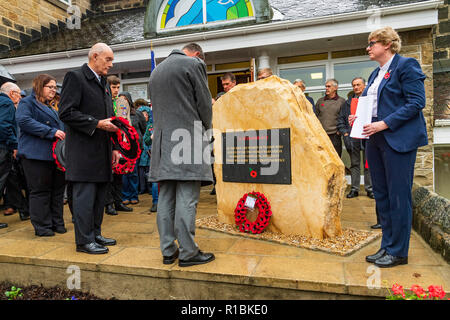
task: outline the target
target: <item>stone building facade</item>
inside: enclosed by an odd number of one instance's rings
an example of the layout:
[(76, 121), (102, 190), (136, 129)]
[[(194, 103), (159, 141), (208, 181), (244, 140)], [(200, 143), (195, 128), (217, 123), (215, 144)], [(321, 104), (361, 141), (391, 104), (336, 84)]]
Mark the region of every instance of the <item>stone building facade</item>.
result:
[(32, 42), (37, 41), (51, 34), (54, 34), (67, 27), (67, 18), (78, 12), (68, 10), (71, 6), (77, 6), (80, 10), (81, 19), (86, 16), (92, 13), (90, 10), (91, 6), (90, 0), (4, 0), (0, 6), (0, 52), (9, 50), (19, 48)]
[(419, 148), (415, 168), (415, 174), (414, 183), (432, 190), (433, 188), (433, 118), (434, 107), (433, 64), (433, 47), (432, 43), (433, 35), (433, 31), (431, 28), (399, 33), (402, 40), (402, 46), (401, 55), (417, 59), (421, 65), (422, 69), (426, 76), (425, 82), (426, 102), (426, 107), (422, 110), (426, 121), (429, 145)]
[(443, 5), (439, 8), (438, 15), (439, 23), (434, 28), (434, 45), (435, 49), (434, 56), (434, 72), (435, 104), (434, 113), (435, 119), (450, 119), (450, 90), (448, 89), (450, 85), (450, 11), (449, 6), (450, 0), (445, 0)]

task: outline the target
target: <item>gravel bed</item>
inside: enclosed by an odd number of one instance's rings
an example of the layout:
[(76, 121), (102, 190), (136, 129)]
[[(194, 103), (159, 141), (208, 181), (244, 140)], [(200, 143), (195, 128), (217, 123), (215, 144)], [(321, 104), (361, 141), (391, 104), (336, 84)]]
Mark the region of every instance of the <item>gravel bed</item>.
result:
[(216, 216), (210, 216), (196, 220), (196, 224), (198, 228), (206, 229), (249, 238), (263, 240), (313, 250), (323, 251), (331, 254), (335, 254), (341, 256), (347, 256), (352, 254), (381, 236), (381, 232), (359, 230), (348, 228), (344, 228), (341, 236), (321, 240), (305, 236), (285, 235), (284, 234), (266, 231), (260, 234), (252, 234), (239, 232), (235, 226), (220, 222)]

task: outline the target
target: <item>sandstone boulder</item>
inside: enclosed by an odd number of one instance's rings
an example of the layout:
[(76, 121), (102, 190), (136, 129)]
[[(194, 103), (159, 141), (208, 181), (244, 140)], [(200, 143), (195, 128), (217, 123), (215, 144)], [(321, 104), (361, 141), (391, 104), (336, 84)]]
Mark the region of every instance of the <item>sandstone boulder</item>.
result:
[[(320, 239), (338, 236), (342, 233), (340, 218), (344, 193), (346, 186), (344, 165), (315, 115), (312, 108), (301, 90), (286, 80), (273, 76), (266, 79), (251, 83), (238, 85), (218, 100), (213, 106), (214, 150), (216, 161), (214, 168), (217, 181), (216, 188), (219, 221), (234, 225), (234, 210), (240, 198), (246, 193), (254, 191), (263, 193), (270, 203), (273, 214), (267, 230), (290, 235), (303, 235)], [(268, 130), (273, 128), (290, 128), (291, 184), (267, 184), (224, 182), (222, 175), (222, 131)]]

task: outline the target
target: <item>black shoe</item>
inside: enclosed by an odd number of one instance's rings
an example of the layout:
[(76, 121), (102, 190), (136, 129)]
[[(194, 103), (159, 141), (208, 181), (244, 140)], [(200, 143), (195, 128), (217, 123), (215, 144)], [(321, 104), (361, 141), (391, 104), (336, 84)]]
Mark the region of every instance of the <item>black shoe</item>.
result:
[(30, 216), (28, 212), (20, 212), (19, 210), (19, 216), (21, 221), (29, 220), (30, 218)]
[(56, 226), (58, 227), (53, 227), (52, 230), (57, 233), (62, 234), (66, 233), (67, 231), (67, 229), (63, 226)]
[(366, 261), (370, 263), (374, 263), (377, 259), (379, 259), (385, 255), (386, 254), (386, 250), (382, 248), (378, 251), (378, 252), (372, 255), (366, 256)]
[(41, 231), (39, 232), (35, 231), (35, 235), (41, 237), (48, 237), (53, 236), (55, 235), (53, 231), (51, 230), (44, 230), (46, 231)]
[(112, 204), (108, 204), (105, 208), (105, 213), (109, 215), (118, 215), (117, 211), (115, 210), (113, 205)]
[(375, 199), (373, 191), (367, 191), (367, 196), (372, 199)]
[(8, 227), (8, 224), (6, 223), (0, 223), (0, 229)]
[(100, 235), (95, 237), (95, 242), (103, 246), (111, 246), (116, 245), (116, 240), (114, 239), (106, 238)]
[(115, 206), (115, 210), (118, 211), (122, 211), (129, 212), (133, 211), (133, 208), (128, 207), (125, 205), (121, 203), (116, 203)]
[(204, 253), (201, 251), (199, 251), (198, 254), (190, 259), (186, 260), (179, 260), (179, 265), (180, 267), (184, 267), (202, 264), (205, 264), (214, 260), (215, 258), (214, 254), (210, 253)]
[(386, 268), (395, 267), (393, 266), (408, 264), (408, 257), (397, 257), (387, 254), (384, 255), (384, 256), (380, 258), (375, 261), (375, 265), (381, 268)]
[(91, 243), (83, 245), (77, 245), (76, 247), (76, 251), (90, 254), (104, 254), (109, 252), (109, 249), (105, 247), (99, 246), (95, 242)]
[(360, 196), (359, 195), (358, 191), (352, 190), (351, 190), (349, 194), (348, 193), (346, 197), (348, 198), (352, 198)]
[(150, 211), (151, 212), (157, 212), (157, 205), (158, 204), (154, 203), (151, 208)]
[(370, 228), (373, 229), (381, 229), (382, 228), (381, 224), (377, 224), (379, 223), (376, 224), (371, 226)]
[(167, 265), (172, 264), (173, 264), (178, 257), (179, 255), (179, 250), (177, 249), (175, 253), (171, 256), (163, 256), (163, 264)]
[(210, 193), (210, 195), (216, 195), (216, 193), (215, 186)]

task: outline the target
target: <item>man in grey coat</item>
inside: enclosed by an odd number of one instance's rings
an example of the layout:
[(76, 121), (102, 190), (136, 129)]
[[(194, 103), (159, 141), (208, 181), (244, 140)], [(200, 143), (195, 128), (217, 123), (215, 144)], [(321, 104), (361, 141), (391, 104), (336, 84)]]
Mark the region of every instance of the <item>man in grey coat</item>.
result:
[[(151, 160), (149, 178), (149, 182), (159, 182), (160, 186), (158, 205), (157, 222), (164, 264), (172, 264), (179, 257), (179, 266), (183, 267), (207, 263), (214, 260), (214, 254), (201, 252), (194, 240), (195, 234), (195, 220), (201, 185), (209, 184), (213, 182), (211, 167), (210, 150), (208, 152), (209, 140), (204, 133), (212, 127), (212, 101), (208, 86), (207, 74), (203, 51), (199, 45), (192, 43), (187, 45), (181, 50), (175, 50), (152, 72), (149, 83), (149, 90), (152, 103), (154, 122), (154, 128)], [(175, 244), (176, 239), (180, 248)]]

